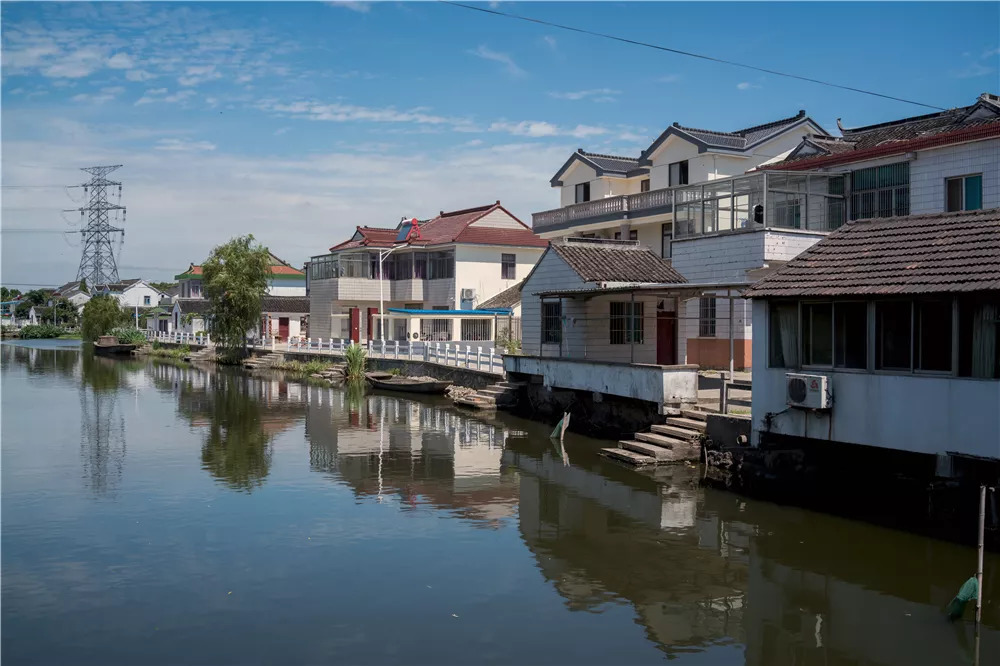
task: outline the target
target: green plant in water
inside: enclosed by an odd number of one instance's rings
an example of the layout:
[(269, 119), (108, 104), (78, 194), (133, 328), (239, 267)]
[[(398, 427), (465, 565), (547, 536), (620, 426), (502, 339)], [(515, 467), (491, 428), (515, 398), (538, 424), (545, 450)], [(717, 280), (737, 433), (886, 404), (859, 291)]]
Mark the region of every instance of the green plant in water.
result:
[(146, 340), (145, 335), (140, 330), (132, 328), (118, 328), (110, 331), (109, 335), (115, 336), (120, 344), (131, 344), (140, 345), (145, 344)]
[(387, 371), (389, 375), (397, 376), (401, 375), (401, 369), (399, 368), (392, 368)]
[(65, 332), (62, 328), (49, 324), (41, 324), (39, 325), (29, 325), (25, 326), (20, 329), (20, 337), (23, 339), (46, 339), (57, 338)]
[(355, 342), (345, 349), (344, 354), (347, 365), (347, 371), (346, 376), (349, 381), (355, 381), (364, 379), (366, 369), (367, 357), (365, 348)]

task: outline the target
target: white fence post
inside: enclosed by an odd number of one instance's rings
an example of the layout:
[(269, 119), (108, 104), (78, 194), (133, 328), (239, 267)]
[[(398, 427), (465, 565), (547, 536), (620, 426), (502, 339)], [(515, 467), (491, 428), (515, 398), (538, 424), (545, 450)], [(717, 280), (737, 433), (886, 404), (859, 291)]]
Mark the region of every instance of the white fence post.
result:
[(470, 345), (466, 345), (465, 356), (465, 366), (467, 370), (469, 367), (471, 350), (471, 346)]
[(447, 365), (449, 364), (450, 348), (450, 343), (445, 343), (444, 348), (444, 364)]
[(399, 341), (397, 340), (395, 341), (394, 342), (394, 358), (398, 359), (399, 357)]
[(386, 343), (384, 339), (380, 340), (381, 355), (384, 359), (386, 356)]
[(477, 370), (481, 371), (482, 357), (482, 346), (478, 346), (477, 349)]
[(407, 340), (407, 358), (408, 360), (412, 360), (413, 345), (414, 344), (411, 340)]
[(489, 371), (492, 372), (494, 371), (494, 367), (495, 349), (490, 348), (489, 367)]

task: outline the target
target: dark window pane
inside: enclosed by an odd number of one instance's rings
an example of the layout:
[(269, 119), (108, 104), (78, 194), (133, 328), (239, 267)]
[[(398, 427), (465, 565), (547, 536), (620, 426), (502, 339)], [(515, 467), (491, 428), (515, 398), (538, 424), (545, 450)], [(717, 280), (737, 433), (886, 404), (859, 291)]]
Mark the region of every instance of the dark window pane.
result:
[(645, 179), (640, 182), (640, 192), (650, 192), (650, 179)]
[(577, 184), (575, 190), (575, 201), (578, 203), (590, 201), (590, 182)]
[(952, 352), (952, 306), (951, 301), (944, 300), (918, 301), (916, 305), (918, 362), (917, 367), (922, 370), (947, 372), (951, 370)]
[(561, 343), (562, 336), (561, 313), (561, 303), (542, 303), (542, 343), (557, 344)]
[(703, 297), (699, 299), (699, 337), (716, 337), (716, 301), (714, 297)]
[(832, 303), (813, 303), (803, 305), (803, 352), (805, 365), (832, 365), (833, 361), (832, 326)]
[(875, 310), (876, 314), (876, 369), (911, 370), (911, 303), (907, 301), (876, 302)]
[(798, 306), (794, 304), (777, 304), (771, 303), (769, 311), (769, 367), (798, 368)]
[(978, 210), (982, 208), (982, 175), (966, 176), (964, 191), (965, 197), (964, 206), (964, 210)]
[(947, 196), (947, 212), (963, 211), (963, 179), (959, 178), (954, 178), (946, 180)]
[(835, 323), (834, 329), (835, 349), (834, 366), (839, 367), (857, 369), (865, 369), (867, 365), (867, 304), (863, 302), (837, 302), (834, 309)]

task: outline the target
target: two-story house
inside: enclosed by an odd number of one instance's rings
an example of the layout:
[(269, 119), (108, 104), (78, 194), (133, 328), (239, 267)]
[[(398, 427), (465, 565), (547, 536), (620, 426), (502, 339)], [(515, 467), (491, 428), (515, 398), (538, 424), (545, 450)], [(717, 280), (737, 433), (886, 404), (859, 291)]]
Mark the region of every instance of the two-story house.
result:
[(114, 283), (94, 286), (93, 292), (97, 294), (109, 294), (115, 297), (121, 306), (128, 309), (139, 307), (155, 307), (166, 294), (150, 285), (143, 279), (124, 279)]
[[(550, 180), (552, 187), (560, 187), (562, 208), (533, 214), (533, 228), (544, 238), (585, 237), (636, 241), (667, 260), (690, 282), (730, 283), (748, 280), (748, 272), (767, 270), (776, 261), (787, 260), (822, 236), (829, 224), (814, 214), (810, 225), (791, 230), (783, 208), (774, 206), (783, 195), (774, 188), (798, 190), (807, 183), (765, 183), (765, 178), (739, 179), (745, 172), (786, 155), (800, 145), (804, 137), (829, 135), (802, 110), (795, 116), (732, 131), (699, 129), (675, 123), (666, 129), (637, 158), (600, 155), (578, 149)], [(677, 314), (678, 362), (710, 367), (730, 367), (729, 327), (732, 322), (736, 344), (732, 352), (736, 368), (749, 368), (751, 361), (749, 308), (741, 299), (733, 302), (733, 316), (729, 317), (729, 301), (710, 292), (701, 297), (683, 301)], [(771, 205), (764, 211), (769, 188)], [(820, 178), (809, 185), (820, 187)]]
[(489, 311), (476, 309), (480, 304), (524, 279), (548, 244), (498, 202), (493, 204), (439, 214), (429, 221), (405, 220), (394, 228), (358, 227), (351, 238), (330, 248), (329, 254), (314, 256), (309, 263), (309, 294), (312, 337), (348, 339), (356, 341), (379, 339), (380, 306), (385, 320), (384, 340), (493, 340), (495, 319)]

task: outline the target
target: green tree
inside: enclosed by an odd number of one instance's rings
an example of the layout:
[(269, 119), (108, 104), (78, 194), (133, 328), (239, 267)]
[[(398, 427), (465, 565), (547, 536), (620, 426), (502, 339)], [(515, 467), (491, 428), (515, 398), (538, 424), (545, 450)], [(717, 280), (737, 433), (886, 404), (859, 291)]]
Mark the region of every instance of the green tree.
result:
[(215, 248), (203, 266), (203, 278), (204, 292), (211, 305), (211, 311), (207, 321), (209, 331), (219, 349), (221, 358), (235, 359), (246, 355), (247, 334), (260, 322), (263, 298), (266, 293), (270, 269), (270, 255), (266, 248), (255, 242), (252, 235), (235, 238)]
[(52, 290), (33, 290), (26, 293), (22, 296), (21, 302), (16, 308), (15, 313), (20, 318), (24, 318), (28, 316), (30, 309), (34, 306), (46, 305)]
[(7, 301), (12, 300), (21, 295), (22, 293), (19, 289), (12, 289), (5, 287), (0, 287), (0, 301)]
[(121, 308), (117, 299), (110, 295), (105, 294), (93, 297), (85, 304), (82, 315), (81, 330), (81, 335), (84, 340), (92, 342), (102, 335), (106, 334), (112, 330), (129, 322), (129, 313)]
[(149, 282), (149, 285), (158, 290), (162, 292), (167, 292), (171, 288), (176, 287), (178, 283), (176, 282)]

